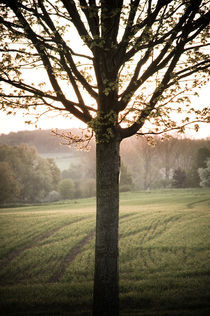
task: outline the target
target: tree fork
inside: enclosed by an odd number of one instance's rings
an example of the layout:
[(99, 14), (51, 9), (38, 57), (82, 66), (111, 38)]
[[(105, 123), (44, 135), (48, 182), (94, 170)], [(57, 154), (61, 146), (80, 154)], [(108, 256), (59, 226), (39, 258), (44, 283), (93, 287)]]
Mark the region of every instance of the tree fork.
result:
[(119, 316), (119, 287), (118, 248), (118, 233), (119, 211), (119, 181), (120, 157), (119, 153), (120, 141), (117, 137), (112, 137), (109, 142), (98, 142), (96, 146), (97, 199), (96, 232), (95, 261), (94, 290), (93, 315), (96, 316), (110, 315)]

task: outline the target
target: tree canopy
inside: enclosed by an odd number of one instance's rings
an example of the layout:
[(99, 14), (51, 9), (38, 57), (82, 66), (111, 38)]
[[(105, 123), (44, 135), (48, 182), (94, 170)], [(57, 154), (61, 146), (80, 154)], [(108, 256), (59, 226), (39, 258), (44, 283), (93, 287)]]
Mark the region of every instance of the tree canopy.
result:
[[(208, 1), (203, 0), (189, 1), (156, 0), (106, 1), (81, 1), (8, 0), (1, 2), (1, 12), (0, 21), (2, 61), (0, 66), (1, 98), (1, 108), (9, 113), (15, 113), (18, 108), (34, 111), (38, 116), (47, 111), (56, 110), (73, 115), (93, 128), (97, 135), (102, 126), (104, 137), (109, 138), (114, 126), (122, 138), (143, 132), (142, 127), (148, 121), (146, 132), (157, 133), (178, 127), (182, 128), (191, 121), (208, 121), (208, 110), (205, 105), (194, 109), (190, 104), (189, 95), (192, 89), (197, 93), (197, 87), (205, 85), (209, 75), (208, 26), (210, 15), (208, 8)], [(185, 113), (182, 106), (186, 106)]]

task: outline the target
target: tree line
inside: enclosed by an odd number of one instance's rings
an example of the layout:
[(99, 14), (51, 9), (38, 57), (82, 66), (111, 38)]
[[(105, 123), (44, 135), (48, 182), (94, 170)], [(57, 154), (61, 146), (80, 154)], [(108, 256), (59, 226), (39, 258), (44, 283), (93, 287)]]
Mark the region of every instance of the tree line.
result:
[(42, 201), (50, 191), (57, 190), (60, 177), (60, 171), (52, 158), (45, 159), (39, 156), (35, 148), (26, 144), (11, 146), (5, 144), (0, 146), (0, 175), (1, 173), (0, 182), (0, 203), (9, 202), (7, 203), (23, 202), (25, 203), (38, 202)]
[[(74, 165), (68, 170), (62, 173), (52, 158), (44, 158), (40, 156), (36, 148), (27, 144), (25, 144), (10, 146), (6, 144), (1, 144), (0, 149), (0, 205), (15, 205), (21, 203), (29, 203), (54, 202), (59, 200), (94, 196), (96, 192), (95, 187), (95, 178), (89, 174), (89, 172), (86, 173), (83, 165)], [(80, 172), (76, 173), (79, 167)], [(70, 172), (70, 178), (68, 175)]]
[(122, 158), (130, 173), (137, 189), (152, 189), (174, 187), (200, 187), (202, 181), (200, 175), (199, 168), (207, 168), (207, 162), (210, 157), (210, 139), (195, 139), (171, 137), (163, 140), (162, 138), (156, 136), (151, 139), (143, 138), (134, 137), (125, 141), (122, 145)]
[[(61, 171), (52, 158), (45, 159), (40, 156), (36, 147), (25, 144), (10, 146), (7, 144), (0, 145), (0, 204), (15, 203), (53, 202), (65, 199), (75, 199), (95, 196), (96, 192), (96, 174), (95, 143), (92, 142), (90, 152), (83, 152), (78, 162), (70, 165), (68, 169)], [(209, 186), (210, 178), (209, 172), (210, 162), (210, 139), (196, 140), (184, 138), (182, 139), (172, 137), (162, 140), (159, 136), (152, 139), (133, 137), (124, 141), (121, 146), (121, 153), (120, 190), (122, 192), (137, 190), (142, 190), (168, 188), (172, 187), (179, 188)], [(45, 143), (45, 139), (40, 138), (39, 150)], [(33, 141), (33, 133), (29, 133), (31, 138), (29, 142)], [(62, 146), (64, 153), (67, 146)], [(10, 141), (15, 135), (10, 135)]]
[[(208, 168), (208, 159), (210, 159), (210, 139), (202, 139), (198, 140), (185, 138), (170, 137), (163, 140), (161, 137), (153, 137), (153, 139), (133, 137), (124, 141), (121, 145), (120, 192), (139, 190), (157, 189), (172, 188), (188, 188), (204, 186), (208, 186), (208, 179), (209, 175)], [(70, 165), (68, 169), (62, 171), (61, 175), (64, 180), (65, 186), (69, 183), (69, 197), (76, 198), (84, 196), (86, 197), (95, 195), (96, 163), (95, 154), (95, 145), (92, 141), (90, 152), (83, 152), (83, 157), (78, 164)]]

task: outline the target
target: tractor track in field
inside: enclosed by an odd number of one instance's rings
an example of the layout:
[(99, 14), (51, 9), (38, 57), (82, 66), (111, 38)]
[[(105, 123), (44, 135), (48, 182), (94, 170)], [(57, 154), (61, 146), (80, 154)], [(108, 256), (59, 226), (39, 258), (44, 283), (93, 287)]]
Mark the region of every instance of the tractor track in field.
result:
[(152, 250), (150, 247), (148, 250), (148, 256), (153, 265), (156, 265), (156, 263), (152, 255)]
[[(142, 260), (143, 265), (148, 272), (150, 271), (150, 264), (155, 265), (156, 265), (155, 259), (153, 258), (152, 249), (150, 248), (148, 249), (143, 247), (145, 241), (148, 241), (153, 239), (164, 233), (167, 229), (169, 224), (173, 224), (175, 222), (180, 219), (180, 216), (174, 216), (167, 218), (163, 221), (159, 220), (155, 223), (151, 223), (147, 228), (144, 234), (140, 240), (140, 246), (141, 244), (140, 251), (140, 256)], [(187, 258), (186, 252), (186, 249), (183, 249), (183, 258), (185, 262)]]
[(191, 209), (194, 208), (195, 205), (203, 202), (210, 201), (209, 197), (208, 199), (199, 200), (194, 202), (189, 203), (188, 202), (187, 207)]
[(147, 249), (142, 249), (144, 248), (142, 246), (144, 242), (148, 235), (149, 236), (151, 231), (152, 234), (154, 234), (158, 226), (158, 222), (157, 222), (153, 225), (154, 224), (150, 224), (150, 225), (145, 232), (140, 241), (141, 246), (140, 249), (140, 256), (142, 260), (143, 265), (148, 272), (150, 271), (150, 270), (145, 253), (145, 250), (147, 251)]
[[(161, 222), (160, 220), (156, 223), (150, 235), (147, 239), (148, 241), (154, 239), (162, 234), (166, 232), (167, 229), (169, 224), (172, 224), (181, 218), (181, 216), (174, 216), (170, 217)], [(161, 227), (162, 225), (162, 229)]]
[(145, 232), (140, 241), (140, 244), (143, 244), (146, 239), (150, 240), (155, 233), (159, 225), (159, 221), (157, 222), (153, 223), (155, 224), (152, 223), (149, 225)]
[(143, 265), (148, 272), (150, 271), (150, 266), (149, 268), (148, 262), (146, 258), (147, 256), (146, 257), (143, 249), (144, 248), (140, 248), (140, 256), (142, 260)]
[(34, 240), (27, 244), (23, 246), (21, 246), (15, 249), (10, 251), (9, 253), (5, 255), (1, 263), (0, 264), (0, 269), (6, 268), (8, 264), (25, 251), (32, 248), (38, 243), (44, 240), (45, 240), (53, 235), (63, 228), (65, 227), (81, 221), (85, 219), (86, 218), (81, 218), (64, 224), (57, 227), (40, 235), (34, 239)]
[[(141, 246), (140, 251), (140, 257), (142, 261), (142, 264), (145, 270), (149, 273), (151, 272), (152, 268), (154, 268), (156, 267), (158, 263), (155, 259), (154, 257), (154, 253), (155, 249), (149, 248), (142, 248)], [(181, 259), (183, 264), (186, 263), (186, 262), (188, 258), (187, 248), (185, 247), (178, 247), (176, 248), (168, 248), (160, 250), (159, 251), (160, 254), (162, 250), (162, 255), (163, 257), (166, 255), (171, 256), (180, 256), (180, 261)]]
[(120, 221), (126, 219), (124, 218), (132, 217), (138, 214), (134, 212), (132, 213), (120, 215), (119, 219)]
[(77, 255), (81, 253), (82, 248), (86, 245), (94, 238), (95, 234), (95, 229), (92, 231), (85, 237), (72, 248), (61, 263), (59, 267), (52, 276), (48, 279), (48, 283), (54, 283), (59, 282), (62, 277), (65, 273), (66, 270), (71, 263), (72, 262), (74, 261)]

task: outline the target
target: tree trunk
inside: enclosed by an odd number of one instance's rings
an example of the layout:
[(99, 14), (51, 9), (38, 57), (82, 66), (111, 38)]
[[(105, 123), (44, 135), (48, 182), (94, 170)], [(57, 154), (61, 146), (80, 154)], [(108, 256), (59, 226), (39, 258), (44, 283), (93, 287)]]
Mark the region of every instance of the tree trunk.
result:
[(93, 316), (114, 315), (119, 315), (119, 280), (118, 257), (118, 233), (119, 211), (119, 176), (120, 162), (119, 149), (120, 141), (113, 137), (110, 143), (98, 143), (96, 146), (96, 159), (97, 181), (97, 204), (96, 227), (95, 265), (94, 286)]

